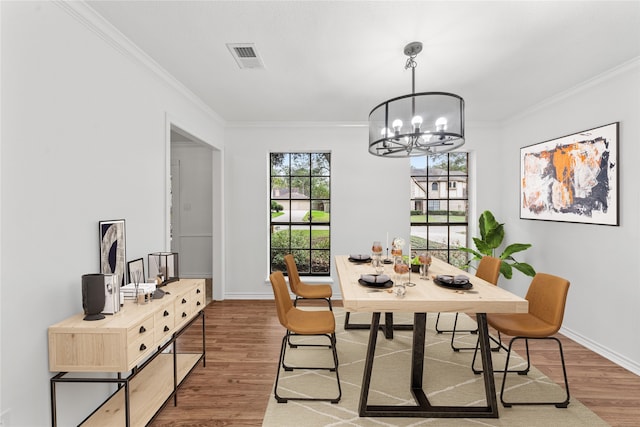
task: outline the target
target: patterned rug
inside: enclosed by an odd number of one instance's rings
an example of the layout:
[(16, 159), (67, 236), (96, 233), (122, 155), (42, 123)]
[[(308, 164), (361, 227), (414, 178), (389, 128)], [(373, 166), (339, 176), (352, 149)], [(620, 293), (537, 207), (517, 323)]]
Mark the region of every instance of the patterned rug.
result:
[[(573, 397), (567, 409), (559, 409), (552, 405), (504, 407), (498, 402), (500, 419), (386, 418), (359, 418), (358, 407), (369, 330), (343, 330), (344, 312), (341, 308), (335, 308), (337, 342), (342, 398), (339, 403), (294, 401), (278, 404), (272, 394), (263, 422), (264, 427), (311, 426), (335, 427), (340, 426), (533, 426), (607, 426), (605, 422)], [(436, 314), (428, 314), (425, 350), (425, 373), (424, 390), (433, 405), (485, 405), (482, 375), (474, 375), (470, 368), (474, 351), (453, 352), (450, 346), (451, 334), (437, 334), (434, 329)], [(394, 340), (386, 340), (381, 333), (378, 338), (368, 404), (402, 405), (414, 404), (409, 388), (412, 331), (394, 331)], [(286, 372), (281, 369), (279, 393), (286, 396), (332, 397), (338, 395), (334, 372), (314, 370)], [(564, 389), (533, 367), (527, 376), (511, 374), (507, 377), (506, 392), (510, 401), (527, 400), (524, 396), (534, 399), (541, 397), (545, 400), (563, 400)], [(331, 350), (311, 347), (287, 350), (287, 361), (292, 365), (304, 363), (308, 366), (331, 366)], [(475, 346), (476, 335), (462, 333), (456, 336), (456, 345), (464, 347)], [(453, 323), (453, 314), (441, 314), (439, 329), (450, 329)], [(472, 329), (476, 323), (465, 315), (460, 315), (458, 329)], [(351, 323), (369, 323), (371, 314), (351, 313)], [(506, 352), (492, 353), (495, 368), (503, 368)], [(395, 314), (396, 323), (412, 323), (412, 315)], [(526, 365), (521, 358), (512, 356), (510, 364), (511, 369)], [(499, 394), (503, 374), (495, 374), (496, 389)], [(309, 342), (319, 338), (304, 338)], [(296, 337), (298, 341), (304, 337)]]

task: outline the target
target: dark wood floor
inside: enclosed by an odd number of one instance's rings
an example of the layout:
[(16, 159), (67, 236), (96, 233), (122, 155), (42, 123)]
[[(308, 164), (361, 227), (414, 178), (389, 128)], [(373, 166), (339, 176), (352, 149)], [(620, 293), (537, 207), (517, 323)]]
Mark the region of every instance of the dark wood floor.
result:
[[(151, 426), (215, 426), (262, 426), (262, 418), (272, 394), (272, 387), (275, 377), (279, 348), (283, 330), (278, 322), (273, 301), (228, 300), (210, 303), (205, 310), (206, 320), (206, 368), (199, 366), (185, 382), (178, 392), (178, 406), (174, 407), (171, 401), (158, 415)], [(564, 347), (571, 397), (579, 400), (612, 426), (637, 426), (640, 422), (640, 377), (616, 365), (604, 358), (565, 337), (559, 335)], [(539, 369), (558, 383), (562, 383), (562, 370), (557, 364), (557, 347), (551, 342), (534, 342), (535, 348), (532, 352), (532, 363)], [(196, 331), (185, 334), (184, 340), (197, 339)]]

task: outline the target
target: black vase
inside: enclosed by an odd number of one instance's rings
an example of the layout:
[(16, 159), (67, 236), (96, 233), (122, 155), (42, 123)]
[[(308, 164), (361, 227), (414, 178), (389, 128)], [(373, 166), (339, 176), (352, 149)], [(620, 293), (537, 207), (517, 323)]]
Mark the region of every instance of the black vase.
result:
[(105, 279), (103, 274), (86, 274), (82, 276), (82, 303), (85, 316), (84, 319), (89, 321), (103, 319), (106, 317), (100, 313), (104, 310), (105, 304)]

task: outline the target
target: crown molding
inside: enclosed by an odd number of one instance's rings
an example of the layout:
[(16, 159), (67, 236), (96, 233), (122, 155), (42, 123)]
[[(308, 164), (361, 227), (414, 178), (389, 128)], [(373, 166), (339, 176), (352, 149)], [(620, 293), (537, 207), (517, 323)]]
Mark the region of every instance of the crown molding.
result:
[(200, 98), (196, 95), (123, 34), (101, 15), (83, 1), (73, 1), (53, 0), (54, 3), (126, 58), (148, 70), (171, 88), (177, 91), (198, 107), (220, 125), (225, 126), (226, 122)]
[(526, 109), (504, 120), (503, 124), (522, 119), (536, 112), (560, 102), (581, 92), (599, 85), (617, 76), (631, 71), (636, 68), (640, 68), (640, 57), (636, 57), (589, 79), (581, 83), (529, 107)]

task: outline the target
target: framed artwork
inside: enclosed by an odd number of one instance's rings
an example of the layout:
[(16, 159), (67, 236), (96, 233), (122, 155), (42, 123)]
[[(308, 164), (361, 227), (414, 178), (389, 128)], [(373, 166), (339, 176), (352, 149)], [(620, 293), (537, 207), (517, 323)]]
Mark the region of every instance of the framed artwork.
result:
[(100, 272), (103, 274), (116, 274), (116, 282), (122, 286), (126, 284), (126, 278), (125, 265), (126, 261), (125, 220), (99, 221), (100, 265)]
[(139, 258), (131, 261), (127, 263), (127, 273), (129, 278), (129, 282), (134, 282), (134, 278), (137, 273), (139, 276), (140, 283), (145, 283), (146, 279), (143, 258)]
[(619, 226), (618, 197), (618, 135), (619, 121), (607, 125), (521, 148), (520, 153), (520, 218), (531, 219)]

